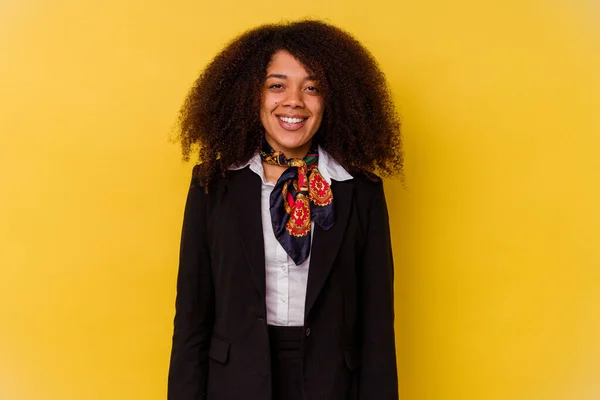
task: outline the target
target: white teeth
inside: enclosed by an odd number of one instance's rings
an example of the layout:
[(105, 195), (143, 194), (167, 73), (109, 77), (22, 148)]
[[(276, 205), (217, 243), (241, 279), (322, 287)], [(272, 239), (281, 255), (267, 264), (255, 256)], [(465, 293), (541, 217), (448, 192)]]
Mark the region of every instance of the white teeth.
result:
[(279, 117), (279, 119), (289, 124), (296, 124), (301, 122), (304, 121), (304, 118), (297, 118), (283, 117)]

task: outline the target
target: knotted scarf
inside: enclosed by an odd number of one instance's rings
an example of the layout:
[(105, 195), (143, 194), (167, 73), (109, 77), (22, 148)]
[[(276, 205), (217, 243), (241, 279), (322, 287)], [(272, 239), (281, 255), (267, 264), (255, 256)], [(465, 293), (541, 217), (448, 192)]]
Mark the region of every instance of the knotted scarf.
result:
[(275, 150), (265, 141), (260, 153), (262, 160), (268, 164), (288, 167), (278, 180), (270, 196), (270, 213), (275, 236), (286, 252), (298, 266), (308, 258), (311, 247), (311, 220), (324, 230), (328, 230), (333, 226), (335, 219), (333, 204), (333, 196), (330, 186), (318, 170), (318, 151), (314, 146), (303, 159), (293, 158), (287, 159), (283, 153)]

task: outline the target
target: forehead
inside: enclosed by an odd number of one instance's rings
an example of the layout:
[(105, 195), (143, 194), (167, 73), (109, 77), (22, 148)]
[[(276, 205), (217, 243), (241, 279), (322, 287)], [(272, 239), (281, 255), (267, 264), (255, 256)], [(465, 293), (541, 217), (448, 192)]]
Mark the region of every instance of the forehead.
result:
[(268, 66), (267, 67), (267, 74), (279, 74), (289, 76), (296, 76), (309, 77), (310, 72), (297, 58), (287, 51), (284, 50), (280, 50), (274, 53)]

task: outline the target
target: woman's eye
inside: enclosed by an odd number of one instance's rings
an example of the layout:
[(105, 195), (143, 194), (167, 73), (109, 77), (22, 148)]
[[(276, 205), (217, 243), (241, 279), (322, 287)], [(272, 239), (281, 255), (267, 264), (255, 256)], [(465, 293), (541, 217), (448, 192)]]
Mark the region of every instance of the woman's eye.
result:
[(318, 89), (317, 88), (313, 86), (310, 86), (305, 89), (309, 90), (307, 91), (318, 92)]
[(273, 84), (268, 87), (271, 89), (281, 89), (283, 86), (280, 84)]

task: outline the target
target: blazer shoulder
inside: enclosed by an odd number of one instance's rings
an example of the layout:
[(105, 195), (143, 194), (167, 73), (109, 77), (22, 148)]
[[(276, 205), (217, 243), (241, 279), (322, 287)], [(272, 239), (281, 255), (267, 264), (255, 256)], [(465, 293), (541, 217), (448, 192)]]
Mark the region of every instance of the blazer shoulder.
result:
[(354, 172), (353, 176), (355, 180), (357, 186), (360, 190), (364, 190), (368, 192), (376, 191), (383, 186), (383, 182), (382, 178), (374, 173), (367, 171), (359, 170), (361, 171)]
[(354, 197), (358, 207), (361, 212), (368, 212), (372, 205), (373, 199), (384, 196), (383, 181), (378, 175), (368, 172), (357, 172), (353, 173), (354, 187)]
[(208, 164), (204, 163), (200, 163), (193, 166), (192, 173), (192, 183), (202, 187), (206, 185), (202, 182), (201, 177), (204, 176), (208, 169)]
[(219, 160), (215, 160), (215, 167), (213, 171), (209, 173), (211, 165), (205, 162), (195, 165), (192, 170), (191, 184), (203, 188), (207, 192), (209, 187), (214, 186), (225, 175), (221, 170), (221, 166)]

